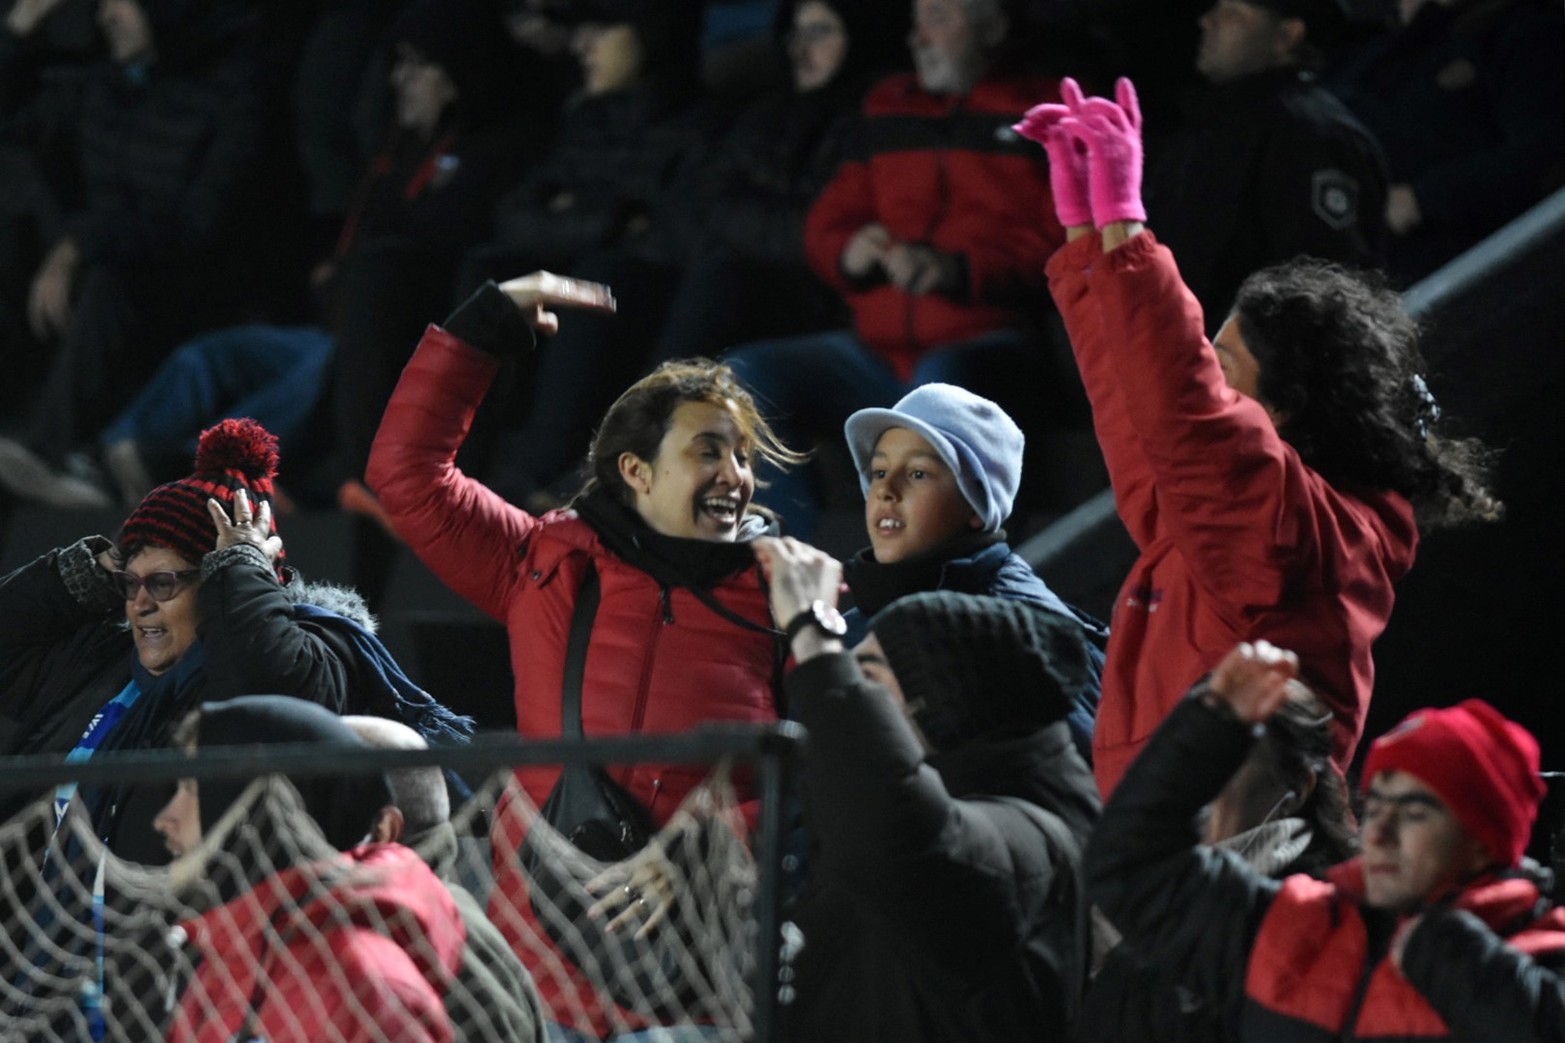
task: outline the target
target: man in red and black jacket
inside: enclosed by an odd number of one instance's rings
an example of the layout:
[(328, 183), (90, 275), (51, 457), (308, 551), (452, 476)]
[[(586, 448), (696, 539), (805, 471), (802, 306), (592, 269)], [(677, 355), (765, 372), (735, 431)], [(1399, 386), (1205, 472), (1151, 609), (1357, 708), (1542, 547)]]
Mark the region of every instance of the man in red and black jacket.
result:
[(1363, 855), (1314, 877), (1301, 874), (1272, 881), (1234, 857), (1197, 843), (1196, 814), (1225, 784), (1297, 677), (1297, 657), (1262, 642), (1238, 647), (1174, 710), (1135, 760), (1104, 810), (1086, 856), (1089, 896), (1117, 928), (1165, 965), (1183, 967), (1183, 985), (1223, 1014), (1233, 1040), (1278, 1043), (1351, 1040), (1555, 1041), (1565, 1038), (1565, 909), (1553, 907), (1522, 856), (1544, 791), (1537, 740), (1482, 701), (1472, 698), (1450, 708), (1418, 710), (1371, 746), (1364, 770)]
[[(966, 386), (998, 400), (1014, 416), (1036, 408), (1043, 368), (1035, 337), (1037, 302), (1044, 299), (1043, 264), (1063, 239), (1062, 229), (1035, 216), (1053, 213), (1046, 163), (1029, 153), (1010, 126), (1032, 103), (1059, 95), (1056, 78), (1012, 72), (1005, 58), (1009, 25), (1001, 0), (916, 0), (910, 44), (916, 72), (883, 79), (865, 97), (849, 155), (814, 204), (804, 229), (807, 258), (817, 273), (842, 294), (854, 317), (854, 329), (748, 344), (728, 359), (770, 413), (799, 427), (787, 434), (835, 438), (847, 416), (858, 409), (889, 405), (914, 386), (936, 381)], [(812, 524), (807, 475), (776, 475), (767, 504), (784, 512), (793, 532), (806, 536)]]

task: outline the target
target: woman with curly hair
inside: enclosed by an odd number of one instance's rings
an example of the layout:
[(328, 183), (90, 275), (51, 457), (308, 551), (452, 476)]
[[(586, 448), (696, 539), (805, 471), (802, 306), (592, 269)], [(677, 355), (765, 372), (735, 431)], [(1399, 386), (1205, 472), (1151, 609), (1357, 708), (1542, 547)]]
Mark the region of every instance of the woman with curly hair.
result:
[(1447, 439), (1438, 430), (1439, 412), (1423, 381), (1416, 326), (1394, 294), (1365, 277), (1320, 261), (1296, 261), (1255, 273), (1241, 287), (1231, 315), (1208, 343), (1200, 307), (1181, 280), (1172, 256), (1142, 224), (1140, 115), (1132, 85), (1121, 79), (1116, 101), (1084, 97), (1073, 81), (1062, 85), (1063, 104), (1036, 106), (1017, 128), (1049, 151), (1054, 198), (1068, 241), (1049, 262), (1051, 290), (1066, 323), (1090, 400), (1121, 518), (1141, 552), (1115, 606), (1093, 757), (1100, 787), (1107, 798), (1135, 754), (1185, 691), (1237, 642), (1265, 639), (1298, 651), (1303, 677), (1334, 715), (1332, 761), (1345, 769), (1360, 736), (1373, 684), (1372, 644), (1384, 629), (1393, 606), (1393, 585), (1413, 564), (1420, 528), (1497, 517), (1501, 507), (1485, 489), (1485, 452), (1476, 442)]

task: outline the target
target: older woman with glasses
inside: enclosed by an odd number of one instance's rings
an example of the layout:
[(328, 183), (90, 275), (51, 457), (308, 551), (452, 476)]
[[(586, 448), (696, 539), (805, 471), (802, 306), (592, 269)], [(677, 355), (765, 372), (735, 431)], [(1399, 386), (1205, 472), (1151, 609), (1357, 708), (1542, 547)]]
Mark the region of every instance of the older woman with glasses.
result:
[[(373, 621), (358, 594), (332, 586), (305, 583), (285, 564), (270, 502), (278, 460), (275, 438), (253, 420), (227, 420), (202, 434), (193, 475), (152, 490), (124, 522), (117, 542), (94, 535), (49, 553), (0, 580), (0, 754), (61, 754), (84, 760), (99, 751), (165, 747), (175, 721), (200, 702), (257, 692), (299, 695), (339, 712), (369, 712), (401, 717), (432, 739), (460, 736), (471, 728), (407, 680), (373, 634)], [(152, 824), (166, 788), (115, 785), (57, 792), (60, 813), (77, 800), (116, 855), (149, 864), (166, 860), (166, 851)], [(0, 793), (0, 821), (34, 794)]]

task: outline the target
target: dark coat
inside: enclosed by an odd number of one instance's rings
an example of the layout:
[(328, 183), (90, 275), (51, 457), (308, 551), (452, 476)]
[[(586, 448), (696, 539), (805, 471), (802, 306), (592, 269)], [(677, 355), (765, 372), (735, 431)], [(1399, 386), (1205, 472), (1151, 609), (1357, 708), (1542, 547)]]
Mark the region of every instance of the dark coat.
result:
[(681, 96), (647, 89), (584, 97), (570, 106), (562, 117), (554, 147), (520, 185), (502, 198), (495, 209), (493, 245), (524, 255), (537, 265), (558, 268), (602, 247), (635, 245), (656, 256), (669, 247), (639, 225), (664, 207), (664, 194), (710, 135), (709, 110), (687, 104)]
[(1086, 640), (1092, 684), (1076, 693), (1069, 723), (1079, 752), (1090, 761), (1093, 732), (1100, 695), (1108, 628), (1103, 623), (1065, 602), (1004, 540), (992, 536), (987, 546), (965, 543), (932, 552), (926, 559), (886, 565), (874, 561), (872, 549), (864, 549), (847, 563), (845, 577), (856, 603), (844, 614), (849, 628), (845, 640), (854, 646), (868, 634), (870, 617), (899, 597), (916, 592), (938, 590), (999, 597), (1032, 604), (1078, 622)]
[[(371, 700), (384, 684), (354, 638), (354, 628), (374, 625), (360, 598), (348, 590), (298, 581), (281, 586), (259, 549), (241, 547), (208, 555), (202, 566), (206, 576), (198, 592), (201, 666), (172, 700), (159, 704), (142, 698), (116, 727), (104, 751), (166, 747), (174, 725), (199, 703), (253, 693), (287, 694), (309, 699), (338, 712), (385, 712), (384, 704)], [(48, 553), (0, 581), (0, 754), (64, 754), (76, 745), (97, 713), (130, 682), (134, 645), (124, 619), (124, 603), (101, 578), (89, 578), (70, 588), (61, 573), (91, 577), (91, 551), (82, 543)], [(119, 856), (152, 865), (168, 857), (151, 821), (169, 796), (166, 784), (122, 788), (97, 808), (97, 829)], [(12, 793), (0, 807), (0, 820), (12, 814), (32, 795)]]
[(1149, 222), (1176, 257), (1182, 277), (1201, 303), (1208, 332), (1215, 331), (1225, 319), (1241, 281), (1255, 270), (1305, 254), (1358, 267), (1378, 266), (1384, 259), (1387, 236), (1384, 214), (1388, 178), (1385, 159), (1373, 135), (1334, 97), (1294, 70), (1277, 70), (1206, 90), (1190, 98), (1186, 122), (1175, 135), (1150, 143), (1144, 191)]
[(1558, 1039), (1565, 1016), (1565, 911), (1549, 909), (1531, 880), (1486, 878), (1470, 885), (1454, 900), (1428, 909), (1407, 940), (1400, 973), (1392, 969), (1386, 953), (1399, 922), (1394, 914), (1362, 905), (1362, 874), (1356, 861), (1334, 868), (1325, 881), (1298, 874), (1280, 882), (1259, 874), (1235, 856), (1199, 844), (1195, 816), (1237, 770), (1253, 741), (1251, 729), (1192, 698), (1178, 705), (1129, 769), (1104, 812), (1086, 855), (1090, 897), (1146, 958), (1183, 969), (1183, 985), (1215, 1009), (1238, 1041), (1325, 1043), (1329, 1040), (1505, 1040), (1512, 1043)]
[(1554, 0), (1468, 0), (1460, 3), (1425, 3), (1407, 28), (1377, 40), (1332, 80), (1332, 87), (1380, 140), (1388, 158), (1392, 181), (1413, 187), (1423, 221), (1413, 236), (1394, 245), (1409, 274), (1422, 274), (1475, 242), (1565, 182), (1565, 64), (1561, 60), (1561, 40), (1565, 33), (1565, 13)]
[(808, 880), (792, 915), (804, 938), (797, 960), (797, 998), (789, 1010), (792, 1040), (1060, 1040), (1076, 1011), (1085, 974), (1086, 946), (1078, 857), (1099, 805), (1090, 772), (1074, 750), (1063, 720), (1027, 735), (981, 740), (926, 759), (913, 730), (886, 691), (864, 680), (850, 655), (823, 655), (796, 668), (786, 681), (791, 708), (811, 734), (802, 772), (806, 817), (817, 843)]

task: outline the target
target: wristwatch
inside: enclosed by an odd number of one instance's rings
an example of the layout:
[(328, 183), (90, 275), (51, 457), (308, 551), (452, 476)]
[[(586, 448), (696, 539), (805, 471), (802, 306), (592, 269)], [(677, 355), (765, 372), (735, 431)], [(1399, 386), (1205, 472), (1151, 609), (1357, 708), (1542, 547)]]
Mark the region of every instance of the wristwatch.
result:
[(797, 635), (807, 628), (813, 628), (824, 636), (840, 638), (847, 633), (847, 621), (836, 608), (823, 600), (816, 599), (808, 608), (802, 610), (788, 622), (785, 628), (785, 637), (790, 644)]

